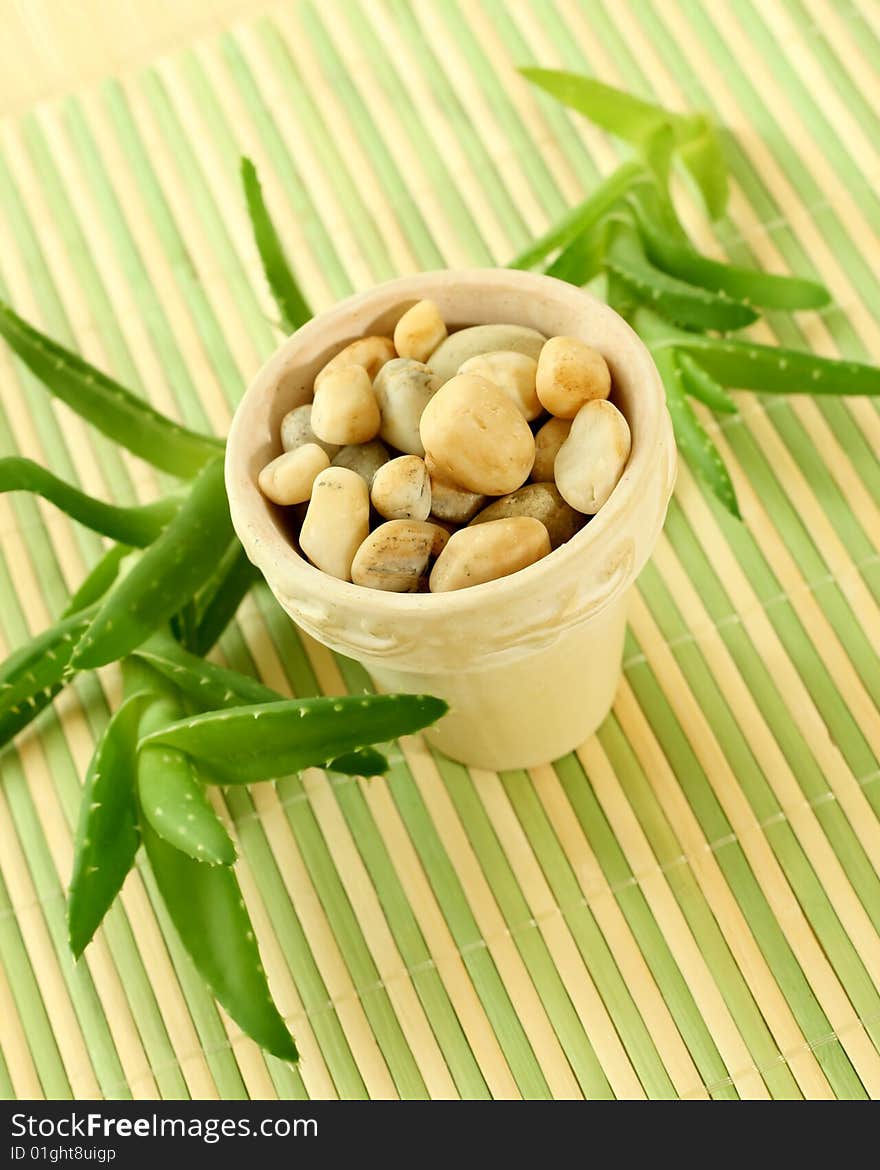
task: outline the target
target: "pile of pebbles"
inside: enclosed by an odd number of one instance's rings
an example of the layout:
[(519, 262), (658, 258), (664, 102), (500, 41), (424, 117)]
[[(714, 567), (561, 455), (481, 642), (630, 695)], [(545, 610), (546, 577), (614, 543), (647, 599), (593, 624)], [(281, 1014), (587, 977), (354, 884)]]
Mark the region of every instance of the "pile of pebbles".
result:
[(293, 510), (300, 550), (319, 570), (361, 586), (395, 592), (446, 592), (493, 580), (531, 565), (571, 538), (607, 501), (627, 464), (631, 443), (628, 421), (610, 400), (613, 379), (601, 353), (574, 337), (546, 337), (530, 327), (504, 323), (475, 326), (449, 334), (436, 304), (424, 299), (403, 313), (392, 338), (368, 335), (349, 344), (327, 363), (314, 380), (313, 401), (288, 412), (281, 424), (282, 453), (259, 473), (259, 488), (273, 503)]

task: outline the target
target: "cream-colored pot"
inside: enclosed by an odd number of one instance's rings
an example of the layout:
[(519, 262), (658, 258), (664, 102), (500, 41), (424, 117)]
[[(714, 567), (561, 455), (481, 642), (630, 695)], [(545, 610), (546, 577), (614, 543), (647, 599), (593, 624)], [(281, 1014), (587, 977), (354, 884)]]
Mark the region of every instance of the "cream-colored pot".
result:
[[(675, 446), (660, 379), (644, 344), (617, 314), (585, 292), (549, 277), (509, 270), (479, 269), (425, 273), (388, 282), (344, 301), (288, 337), (255, 377), (234, 417), (227, 446), (226, 480), (235, 532), (284, 609), (309, 636), (363, 663), (381, 690), (431, 693), (447, 700), (450, 712), (425, 734), (434, 745), (456, 760), (490, 769), (527, 768), (569, 752), (594, 732), (610, 709), (620, 674), (628, 590), (649, 557), (662, 527), (675, 476)], [(310, 565), (293, 546), (280, 511), (263, 497), (256, 484), (259, 471), (280, 452), (279, 426), (286, 412), (310, 399), (314, 374), (346, 343), (369, 334), (391, 335), (401, 314), (420, 298), (434, 299), (450, 329), (481, 323), (514, 322), (547, 334), (582, 337), (602, 352), (611, 368), (615, 397), (632, 430), (632, 454), (622, 478), (601, 512), (575, 537), (536, 564), (503, 579), (444, 594), (395, 594), (371, 590), (332, 578)]]

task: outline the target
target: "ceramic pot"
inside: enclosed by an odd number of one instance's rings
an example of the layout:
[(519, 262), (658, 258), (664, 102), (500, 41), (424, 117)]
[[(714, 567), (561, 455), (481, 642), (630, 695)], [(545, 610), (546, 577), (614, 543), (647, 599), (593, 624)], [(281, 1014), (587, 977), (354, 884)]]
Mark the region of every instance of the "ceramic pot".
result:
[[(263, 575), (280, 604), (302, 630), (325, 645), (363, 663), (380, 690), (435, 694), (449, 702), (450, 712), (425, 734), (433, 745), (457, 761), (494, 770), (533, 766), (561, 756), (587, 739), (602, 722), (612, 703), (620, 675), (628, 591), (649, 557), (661, 530), (675, 479), (676, 452), (662, 384), (646, 347), (621, 317), (586, 292), (552, 278), (514, 270), (480, 269), (423, 273), (391, 281), (343, 301), (287, 338), (254, 378), (235, 415), (227, 443), (226, 478), (233, 523), (248, 555)], [(422, 298), (435, 300), (450, 330), (474, 324), (510, 322), (533, 327), (546, 335), (578, 336), (596, 347), (608, 361), (613, 381), (613, 399), (629, 420), (633, 446), (625, 472), (605, 506), (575, 537), (537, 563), (508, 577), (448, 594), (394, 594), (362, 588), (321, 573), (299, 554), (280, 510), (263, 497), (256, 484), (259, 470), (280, 452), (279, 422), (291, 408), (310, 400), (313, 376), (346, 343), (369, 334), (391, 335), (402, 312)]]

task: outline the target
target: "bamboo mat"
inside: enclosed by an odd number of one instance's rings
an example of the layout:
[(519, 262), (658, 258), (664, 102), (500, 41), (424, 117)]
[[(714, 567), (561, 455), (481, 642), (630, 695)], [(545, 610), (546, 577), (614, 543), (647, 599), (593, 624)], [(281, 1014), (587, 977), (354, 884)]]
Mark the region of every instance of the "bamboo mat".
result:
[[(747, 522), (738, 526), (705, 498), (684, 466), (663, 538), (633, 597), (623, 679), (613, 711), (597, 736), (555, 765), (498, 775), (433, 758), (416, 738), (402, 742), (387, 781), (330, 780), (319, 770), (224, 797), (244, 856), (239, 868), (273, 989), (303, 1052), (297, 1069), (265, 1056), (216, 1008), (183, 952), (141, 864), (79, 966), (67, 954), (63, 906), (81, 778), (119, 682), (111, 670), (80, 682), (0, 759), (0, 1096), (32, 1097), (853, 1098), (880, 1097), (880, 668), (880, 415), (871, 401), (767, 400), (741, 393), (739, 417), (708, 422), (734, 478)], [(730, 217), (710, 232), (695, 209), (689, 223), (704, 250), (775, 270), (818, 275), (836, 298), (828, 311), (769, 320), (757, 337), (880, 361), (880, 8), (875, 0), (318, 0), (286, 1), (138, 65), (0, 121), (0, 290), (21, 313), (190, 424), (224, 433), (243, 386), (278, 340), (238, 189), (238, 153), (253, 156), (307, 293), (318, 309), (380, 280), (427, 267), (503, 263), (616, 164), (610, 141), (520, 82), (512, 66), (529, 63), (586, 71), (675, 107), (712, 107), (727, 127), (733, 182)], [(50, 508), (19, 495), (0, 497), (0, 652), (47, 625), (100, 552), (100, 541)], [(158, 479), (54, 405), (4, 349), (0, 350), (0, 451), (20, 451), (104, 498), (127, 502), (154, 496)], [(222, 643), (222, 659), (297, 695), (364, 686), (361, 670), (296, 633), (265, 592), (257, 590)]]

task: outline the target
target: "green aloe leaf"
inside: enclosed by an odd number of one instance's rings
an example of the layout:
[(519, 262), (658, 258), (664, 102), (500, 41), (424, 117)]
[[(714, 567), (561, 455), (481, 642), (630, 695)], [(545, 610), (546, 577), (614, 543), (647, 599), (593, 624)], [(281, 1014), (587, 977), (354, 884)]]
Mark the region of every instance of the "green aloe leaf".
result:
[(97, 500), (60, 479), (33, 461), (19, 457), (0, 458), (0, 493), (23, 491), (37, 494), (51, 502), (73, 519), (93, 530), (129, 546), (145, 547), (155, 540), (179, 508), (180, 498), (166, 498), (144, 506), (121, 507)]
[(98, 610), (93, 606), (78, 613), (65, 618), (41, 633), (7, 658), (0, 668), (0, 747), (8, 742), (46, 707), (74, 673), (71, 662), (75, 646)]
[(643, 164), (632, 160), (619, 167), (585, 200), (565, 214), (549, 231), (518, 255), (507, 266), (511, 268), (524, 270), (532, 268), (558, 250), (565, 247), (578, 237), (595, 226), (634, 184), (643, 180), (646, 173)]
[[(142, 747), (137, 764), (137, 791), (141, 812), (156, 833), (171, 845), (199, 861), (209, 864), (232, 865), (236, 858), (235, 847), (224, 826), (207, 797), (204, 785), (191, 758), (167, 745)], [(183, 718), (186, 713), (181, 703), (169, 693), (155, 696), (142, 718), (140, 728), (142, 735), (147, 735)]]
[(141, 823), (143, 841), (159, 890), (183, 944), (212, 993), (228, 1013), (253, 1040), (278, 1058), (292, 1062), (298, 1059), (296, 1046), (272, 998), (261, 962), (254, 931), (234, 872), (230, 867), (208, 865), (193, 859), (161, 838), (144, 816)]
[(582, 286), (586, 284), (602, 271), (607, 244), (606, 237), (606, 224), (601, 221), (594, 226), (583, 231), (562, 250), (554, 261), (546, 270), (545, 274), (577, 286)]
[(689, 352), (707, 372), (726, 386), (776, 393), (801, 393), (813, 395), (861, 395), (880, 396), (880, 367), (820, 357), (814, 354), (782, 348), (759, 345), (746, 341), (710, 338), (687, 333), (673, 340), (676, 348)]
[(584, 115), (595, 124), (636, 146), (644, 145), (660, 130), (670, 125), (678, 117), (662, 108), (595, 79), (569, 72), (535, 67), (525, 67), (518, 70), (526, 79), (543, 89), (557, 100)]
[(705, 114), (699, 114), (678, 124), (679, 147), (678, 157), (693, 179), (700, 191), (709, 216), (715, 221), (725, 212), (729, 196), (729, 188), (726, 162), (717, 128), (712, 120)]
[(222, 460), (215, 460), (201, 472), (174, 518), (128, 573), (103, 600), (93, 622), (76, 648), (74, 663), (77, 667), (92, 669), (116, 660), (131, 652), (185, 604), (212, 574), (233, 534), (224, 484)]
[(249, 560), (238, 539), (234, 538), (216, 571), (195, 598), (195, 628), (192, 634), (191, 648), (197, 654), (204, 655), (211, 649), (235, 615), (243, 599), (260, 577), (260, 573)]
[(681, 379), (682, 386), (686, 393), (696, 398), (715, 411), (731, 414), (737, 412), (736, 404), (722, 385), (709, 375), (688, 353), (676, 351), (676, 359)]
[(75, 957), (81, 955), (119, 891), (133, 863), (140, 841), (134, 786), (139, 723), (146, 696), (134, 695), (126, 700), (109, 722), (98, 744), (87, 773), (81, 803), (75, 846), (74, 868), (69, 890), (68, 919), (70, 945)]
[(638, 216), (639, 228), (647, 255), (651, 262), (670, 275), (687, 282), (765, 308), (787, 310), (820, 308), (829, 303), (830, 295), (822, 284), (804, 278), (762, 272), (726, 264), (700, 254), (684, 239), (676, 238), (663, 226), (659, 226), (645, 208), (641, 197), (634, 194), (632, 200)]
[(293, 273), (286, 259), (280, 238), (266, 206), (256, 168), (250, 158), (242, 157), (240, 163), (241, 177), (255, 240), (270, 289), (280, 312), (284, 326), (291, 334), (312, 318), (312, 312), (301, 292)]
[(327, 769), (344, 775), (368, 777), (385, 773), (389, 767), (389, 761), (383, 754), (372, 748), (362, 748), (335, 758), (327, 764)]
[(653, 266), (645, 255), (637, 230), (631, 222), (623, 218), (616, 218), (609, 228), (609, 245), (605, 261), (606, 268), (631, 289), (635, 301), (649, 304), (653, 311), (666, 317), (678, 324), (700, 329), (734, 330), (754, 322), (758, 315), (749, 305), (732, 299), (723, 293), (715, 293), (671, 277)]
[(724, 507), (737, 519), (742, 519), (734, 488), (728, 472), (715, 446), (697, 418), (687, 399), (674, 353), (670, 348), (654, 352), (655, 361), (664, 383), (668, 407), (672, 421), (678, 447)]
[(429, 696), (401, 695), (371, 696), (290, 700), (199, 715), (145, 737), (143, 744), (159, 743), (174, 747), (192, 756), (224, 784), (242, 784), (275, 778), (311, 766), (321, 766), (358, 748), (418, 731), (443, 715), (448, 708), (443, 701)]
[(250, 677), (215, 664), (185, 650), (175, 639), (164, 633), (156, 633), (132, 653), (160, 673), (178, 689), (200, 710), (205, 711), (248, 705), (285, 701), (283, 696)]
[(70, 616), (90, 607), (104, 596), (117, 579), (124, 559), (133, 552), (132, 548), (123, 544), (116, 544), (105, 552), (70, 598), (63, 612), (62, 617)]
[(0, 301), (0, 335), (52, 394), (114, 441), (149, 463), (174, 475), (189, 479), (224, 448), (222, 441), (190, 431), (163, 416), (126, 388), (34, 328), (15, 313), (10, 306)]

